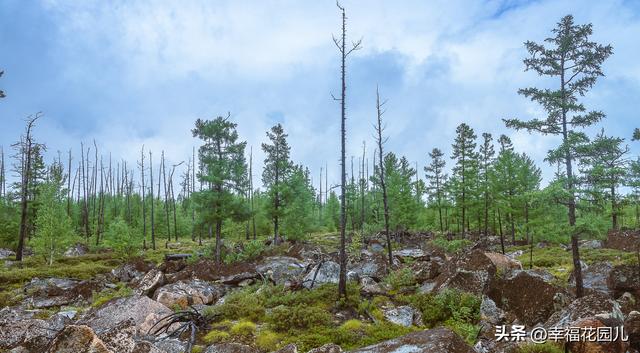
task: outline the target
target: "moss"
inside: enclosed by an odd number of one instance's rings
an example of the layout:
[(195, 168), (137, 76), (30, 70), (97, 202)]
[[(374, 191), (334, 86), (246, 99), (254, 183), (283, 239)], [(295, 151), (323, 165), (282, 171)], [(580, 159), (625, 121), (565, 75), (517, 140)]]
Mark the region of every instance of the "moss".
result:
[(256, 322), (264, 319), (265, 310), (263, 303), (262, 296), (255, 293), (255, 288), (250, 287), (246, 289), (240, 290), (229, 294), (224, 303), (216, 309), (214, 309), (221, 317), (232, 320), (245, 319)]
[(194, 347), (193, 345), (191, 352), (194, 353), (200, 353), (204, 352), (205, 348), (204, 346), (199, 345), (195, 345)]
[(234, 336), (250, 337), (254, 335), (256, 330), (256, 324), (250, 321), (241, 321), (231, 326), (230, 331), (230, 333)]
[(438, 236), (431, 240), (430, 243), (432, 245), (439, 248), (448, 253), (455, 253), (459, 252), (473, 243), (467, 239), (460, 239), (448, 240), (442, 236)]
[(120, 283), (116, 289), (108, 289), (104, 290), (99, 293), (94, 293), (91, 306), (93, 307), (97, 307), (101, 306), (105, 303), (115, 298), (127, 297), (133, 295), (133, 290), (125, 285)]
[(268, 330), (261, 330), (257, 335), (255, 341), (256, 346), (262, 350), (267, 351), (275, 351), (278, 347), (278, 345), (281, 341), (281, 337), (276, 333), (272, 331)]
[(281, 306), (272, 309), (267, 316), (266, 320), (275, 331), (284, 332), (294, 329), (302, 329), (317, 328), (323, 326), (327, 326), (331, 321), (332, 317), (324, 308), (300, 304), (291, 307)]
[(390, 273), (385, 277), (384, 282), (390, 286), (394, 290), (398, 290), (402, 288), (411, 287), (415, 286), (416, 284), (415, 278), (411, 269), (406, 267), (401, 269), (394, 271)]
[(362, 321), (356, 319), (352, 319), (343, 323), (340, 327), (340, 329), (348, 331), (357, 331), (362, 329), (363, 325)]
[(203, 337), (204, 342), (208, 344), (218, 343), (228, 341), (231, 337), (229, 333), (224, 331), (216, 330), (215, 329), (210, 331)]

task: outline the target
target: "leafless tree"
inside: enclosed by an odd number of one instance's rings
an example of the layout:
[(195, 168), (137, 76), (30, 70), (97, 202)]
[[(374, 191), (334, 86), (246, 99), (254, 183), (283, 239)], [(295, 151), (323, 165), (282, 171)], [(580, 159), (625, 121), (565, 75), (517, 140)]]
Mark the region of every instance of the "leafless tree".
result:
[(382, 137), (384, 127), (382, 124), (382, 116), (385, 111), (381, 109), (387, 101), (380, 102), (379, 90), (376, 87), (376, 99), (377, 121), (377, 125), (375, 128), (377, 136), (376, 137), (378, 147), (379, 161), (379, 173), (380, 185), (382, 190), (384, 214), (385, 230), (385, 234), (387, 245), (388, 258), (390, 269), (393, 265), (392, 250), (389, 226), (389, 215), (387, 195), (385, 180), (384, 155), (383, 150), (383, 146), (387, 139)]

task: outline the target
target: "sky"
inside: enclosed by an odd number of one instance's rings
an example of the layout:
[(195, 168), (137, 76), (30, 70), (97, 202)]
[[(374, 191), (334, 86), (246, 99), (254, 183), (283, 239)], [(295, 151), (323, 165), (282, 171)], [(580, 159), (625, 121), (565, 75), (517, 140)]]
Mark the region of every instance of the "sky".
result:
[[(170, 164), (186, 160), (199, 143), (190, 133), (197, 118), (209, 119), (230, 114), (242, 138), (253, 148), (255, 181), (259, 185), (263, 155), (260, 146), (266, 139), (265, 131), (281, 122), (289, 136), (292, 160), (310, 167), (316, 186), (321, 166), (328, 165), (330, 184), (338, 181), (340, 141), (340, 105), (331, 97), (340, 93), (340, 58), (331, 36), (340, 32), (341, 16), (333, 0), (280, 1), (276, 0), (252, 1), (112, 1), (0, 0), (0, 69), (5, 71), (0, 87), (8, 96), (0, 102), (0, 144), (7, 151), (24, 130), (24, 117), (43, 111), (34, 134), (36, 139), (47, 144), (49, 158), (70, 149), (79, 154), (81, 141), (92, 145), (94, 138), (102, 154), (134, 163), (143, 145), (157, 156), (164, 150)], [(544, 118), (542, 108), (516, 93), (519, 88), (533, 86), (554, 88), (557, 83), (524, 71), (525, 40), (543, 41), (563, 15), (573, 14), (577, 23), (593, 23), (595, 42), (612, 44), (615, 54), (604, 63), (604, 76), (583, 99), (587, 108), (605, 111), (607, 118), (588, 132), (592, 135), (603, 127), (608, 134), (627, 138), (634, 159), (640, 152), (640, 142), (630, 142), (633, 128), (639, 126), (640, 84), (640, 1), (512, 0), (430, 0), (384, 1), (342, 0), (347, 12), (347, 41), (362, 39), (362, 49), (353, 53), (347, 60), (347, 156), (361, 157), (364, 140), (368, 156), (373, 155), (376, 85), (386, 101), (387, 149), (418, 164), (420, 178), (430, 150), (438, 146), (449, 156), (456, 126), (465, 121), (480, 135), (485, 132), (510, 135), (517, 151), (529, 154), (542, 168), (547, 182), (555, 170), (543, 161), (548, 150), (558, 144), (558, 139), (505, 129), (502, 118)]]

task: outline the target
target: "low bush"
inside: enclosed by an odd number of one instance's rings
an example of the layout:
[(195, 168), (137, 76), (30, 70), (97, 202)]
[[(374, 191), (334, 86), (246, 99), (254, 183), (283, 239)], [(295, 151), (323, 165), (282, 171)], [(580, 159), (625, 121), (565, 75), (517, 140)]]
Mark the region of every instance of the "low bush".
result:
[(230, 331), (230, 332), (233, 336), (250, 337), (254, 335), (256, 330), (256, 324), (250, 321), (245, 321), (243, 320), (231, 326)]
[(316, 328), (330, 324), (332, 318), (329, 312), (322, 308), (315, 306), (310, 306), (302, 304), (299, 304), (291, 307), (281, 306), (272, 309), (266, 318), (271, 327), (276, 331), (282, 332), (286, 332), (293, 329), (301, 329)]

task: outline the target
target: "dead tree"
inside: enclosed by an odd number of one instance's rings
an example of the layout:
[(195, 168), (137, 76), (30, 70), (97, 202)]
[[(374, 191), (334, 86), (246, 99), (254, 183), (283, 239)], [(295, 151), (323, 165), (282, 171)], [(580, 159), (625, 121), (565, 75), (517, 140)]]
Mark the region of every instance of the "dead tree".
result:
[(0, 198), (6, 198), (6, 191), (5, 187), (6, 181), (4, 153), (4, 149), (0, 145)]
[(175, 170), (175, 168), (183, 164), (185, 162), (181, 162), (173, 165), (172, 168), (169, 178), (169, 185), (170, 203), (170, 207), (172, 206), (174, 226), (174, 235), (176, 243), (178, 241), (177, 226), (177, 214), (176, 202), (173, 187), (173, 177)]
[(254, 195), (253, 184), (252, 163), (252, 147), (251, 145), (250, 151), (249, 172), (250, 197), (250, 201), (252, 224), (253, 240), (256, 240), (257, 235), (256, 232), (255, 216), (254, 205)]
[(154, 205), (155, 203), (153, 187), (153, 170), (152, 157), (152, 153), (153, 152), (149, 151), (149, 161), (150, 183), (150, 188), (151, 204), (150, 225), (151, 229), (151, 233), (152, 249), (155, 250), (156, 248), (155, 238), (154, 215)]
[(31, 179), (33, 150), (39, 146), (45, 147), (33, 141), (32, 132), (36, 122), (43, 114), (38, 112), (36, 115), (27, 117), (25, 133), (19, 142), (13, 145), (18, 150), (18, 154), (16, 157), (20, 159), (20, 164), (18, 170), (21, 177), (21, 217), (18, 244), (16, 251), (16, 261), (22, 261), (25, 242), (25, 238), (27, 233), (29, 182)]
[(381, 103), (378, 88), (376, 88), (376, 107), (377, 115), (376, 138), (378, 146), (379, 160), (379, 177), (383, 198), (384, 217), (385, 227), (385, 234), (387, 245), (388, 258), (390, 269), (393, 265), (392, 250), (389, 226), (389, 215), (387, 195), (387, 191), (385, 181), (385, 175), (383, 145), (386, 141), (382, 136), (384, 128), (382, 124), (382, 116), (385, 111), (381, 108), (387, 102), (385, 101)]
[[(164, 151), (162, 151), (161, 158), (161, 166), (163, 183), (164, 191), (164, 206), (166, 218), (165, 217), (166, 222), (167, 232), (167, 240), (164, 247), (168, 248), (168, 244), (171, 239), (171, 230), (169, 214), (168, 193), (168, 188), (166, 176), (166, 168), (165, 164)], [(160, 190), (157, 192), (160, 193)], [(159, 188), (160, 189), (160, 185)]]
[(346, 207), (346, 125), (346, 58), (354, 51), (360, 49), (361, 45), (361, 40), (352, 43), (348, 50), (346, 46), (346, 18), (345, 9), (337, 2), (336, 4), (341, 12), (342, 18), (341, 38), (339, 40), (333, 35), (333, 40), (341, 55), (341, 98), (332, 97), (333, 99), (339, 101), (341, 105), (341, 204), (340, 227), (340, 267), (338, 293), (341, 297), (347, 298), (346, 283), (346, 260), (347, 260), (345, 248)]
[(143, 249), (147, 250), (146, 240), (147, 242), (146, 235), (147, 234), (146, 227), (146, 212), (145, 195), (146, 191), (145, 186), (145, 175), (144, 173), (145, 169), (144, 164), (145, 157), (144, 150), (144, 144), (141, 149), (141, 160), (140, 164), (141, 176), (141, 190), (142, 206), (143, 228)]

